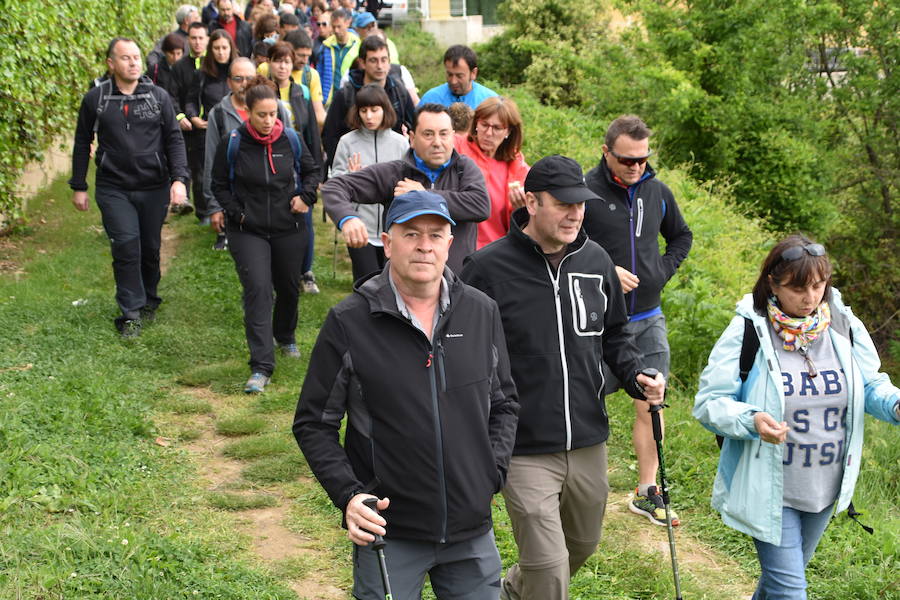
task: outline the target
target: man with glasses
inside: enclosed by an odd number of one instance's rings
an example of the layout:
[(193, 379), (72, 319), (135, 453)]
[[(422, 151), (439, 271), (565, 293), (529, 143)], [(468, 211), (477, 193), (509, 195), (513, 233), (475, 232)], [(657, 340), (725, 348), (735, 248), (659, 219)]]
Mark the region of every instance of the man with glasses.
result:
[[(671, 190), (655, 177), (655, 172), (647, 161), (651, 154), (649, 143), (651, 131), (641, 119), (634, 115), (624, 115), (614, 120), (607, 130), (600, 163), (586, 175), (586, 185), (600, 198), (586, 202), (583, 226), (588, 236), (603, 247), (612, 259), (625, 296), (629, 322), (626, 326), (644, 357), (643, 365), (656, 368), (668, 378), (670, 357), (666, 325), (660, 302), (662, 289), (688, 254), (692, 244), (692, 233), (683, 218)], [(666, 525), (664, 508), (656, 478), (658, 462), (650, 415), (644, 402), (635, 401), (636, 418), (633, 430), (633, 442), (638, 463), (638, 486), (628, 508), (658, 525)], [(620, 388), (621, 384), (604, 363), (607, 396)], [(659, 233), (666, 241), (665, 253), (661, 255), (658, 241)], [(679, 525), (678, 517), (672, 511), (672, 525)]]
[[(248, 108), (245, 102), (245, 94), (249, 84), (257, 76), (256, 68), (251, 60), (245, 57), (241, 57), (234, 60), (230, 66), (228, 84), (230, 91), (221, 101), (210, 110), (205, 141), (204, 180), (203, 189), (208, 208), (211, 226), (218, 234), (214, 250), (227, 250), (227, 240), (224, 233), (224, 211), (215, 199), (211, 186), (211, 173), (216, 150), (224, 135), (237, 128), (248, 119)], [(286, 127), (292, 127), (292, 122), (285, 106), (278, 99), (278, 117)]]

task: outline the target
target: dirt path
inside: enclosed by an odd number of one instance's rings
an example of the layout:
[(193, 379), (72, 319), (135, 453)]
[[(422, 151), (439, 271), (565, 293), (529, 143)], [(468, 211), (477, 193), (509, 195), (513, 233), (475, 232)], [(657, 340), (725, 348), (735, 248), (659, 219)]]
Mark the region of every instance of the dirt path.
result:
[[(212, 414), (189, 416), (191, 424), (200, 433), (198, 438), (181, 446), (195, 458), (198, 472), (203, 481), (202, 487), (209, 492), (224, 492), (237, 495), (254, 495), (246, 490), (241, 473), (248, 463), (227, 457), (222, 452), (224, 447), (235, 439), (216, 433), (216, 419), (233, 410), (235, 402), (232, 398), (220, 395), (206, 388), (184, 387), (184, 391), (200, 401), (210, 403)], [(278, 484), (264, 487), (264, 493), (275, 498), (275, 506), (237, 511), (239, 531), (249, 538), (251, 550), (258, 560), (274, 569), (290, 559), (303, 558), (329, 560), (316, 545), (316, 541), (298, 534), (284, 525), (288, 521), (292, 502)], [(303, 600), (344, 600), (348, 594), (328, 580), (327, 574), (316, 571), (303, 578), (289, 579), (285, 583)]]
[(171, 223), (167, 223), (162, 227), (160, 257), (160, 266), (161, 274), (165, 275), (172, 260), (176, 256), (176, 252), (178, 245), (178, 239), (177, 234)]
[[(690, 534), (689, 524), (676, 529), (676, 553), (679, 572), (683, 582), (688, 576), (705, 589), (714, 589), (721, 593), (719, 597), (735, 600), (750, 599), (755, 587), (755, 582), (742, 574), (740, 567), (733, 561), (717, 552)], [(605, 519), (607, 526), (612, 523), (628, 523), (628, 531), (634, 535), (631, 541), (647, 551), (657, 552), (663, 556), (667, 564), (670, 558), (667, 529), (661, 526), (651, 527), (644, 518), (630, 512), (628, 508), (630, 497), (629, 493), (610, 493)]]

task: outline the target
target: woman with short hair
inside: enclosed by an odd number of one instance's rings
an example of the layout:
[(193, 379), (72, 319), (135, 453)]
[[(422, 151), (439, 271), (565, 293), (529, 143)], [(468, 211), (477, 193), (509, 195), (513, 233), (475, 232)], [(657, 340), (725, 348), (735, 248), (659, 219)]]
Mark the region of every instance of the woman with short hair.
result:
[(523, 123), (515, 102), (503, 96), (494, 96), (483, 101), (476, 109), (470, 123), (468, 135), (455, 135), (455, 147), (458, 152), (474, 160), (484, 176), (491, 202), (491, 213), (488, 219), (478, 223), (476, 250), (508, 233), (511, 212), (524, 204), (524, 189), (522, 185), (529, 169), (521, 153), (523, 138)]

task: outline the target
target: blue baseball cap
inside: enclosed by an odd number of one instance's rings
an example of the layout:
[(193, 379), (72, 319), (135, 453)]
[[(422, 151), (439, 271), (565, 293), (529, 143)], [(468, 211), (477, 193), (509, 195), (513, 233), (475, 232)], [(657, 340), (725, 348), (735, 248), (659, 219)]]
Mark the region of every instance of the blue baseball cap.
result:
[(404, 223), (416, 217), (430, 214), (442, 217), (455, 227), (456, 223), (450, 216), (446, 201), (442, 196), (433, 192), (418, 190), (414, 190), (401, 195), (394, 198), (389, 207), (385, 220), (385, 229), (389, 229), (393, 223)]
[(363, 28), (375, 22), (375, 17), (371, 13), (367, 12), (361, 12), (356, 15), (353, 21), (353, 28)]

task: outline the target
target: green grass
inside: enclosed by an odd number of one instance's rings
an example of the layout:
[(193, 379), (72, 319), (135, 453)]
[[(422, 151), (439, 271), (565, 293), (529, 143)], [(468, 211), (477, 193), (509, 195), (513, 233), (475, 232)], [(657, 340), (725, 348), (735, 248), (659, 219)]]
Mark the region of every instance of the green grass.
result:
[[(241, 394), (248, 371), (239, 285), (230, 255), (211, 251), (212, 235), (188, 219), (171, 219), (181, 244), (161, 285), (162, 305), (158, 319), (138, 339), (124, 343), (111, 327), (115, 309), (108, 245), (95, 207), (83, 215), (69, 205), (70, 192), (60, 181), (31, 205), (31, 225), (10, 240), (16, 248), (2, 247), (2, 259), (18, 263), (25, 275), (0, 274), (0, 598), (51, 599), (295, 598), (286, 584), (304, 574), (321, 574), (346, 589), (350, 578), (349, 546), (339, 514), (310, 473), (288, 432), (314, 338), (329, 308), (350, 291), (349, 261), (316, 207), (318, 233), (315, 268), (322, 294), (301, 299), (297, 339), (304, 358), (298, 361), (279, 360), (270, 386), (259, 396)], [(810, 567), (810, 598), (884, 599), (898, 596), (900, 513), (896, 500), (900, 494), (900, 430), (867, 419), (866, 448), (855, 502), (877, 533), (870, 537), (842, 515), (830, 526)], [(753, 578), (757, 569), (750, 539), (724, 526), (708, 505), (718, 453), (711, 436), (691, 418), (692, 388), (671, 392), (665, 450), (673, 502), (685, 524), (678, 531), (679, 551), (691, 549), (732, 567), (716, 575), (682, 563), (684, 597), (720, 599), (722, 587), (733, 577)], [(572, 598), (643, 599), (673, 597), (668, 557), (635, 544), (635, 532), (647, 527), (644, 521), (608, 518), (601, 547), (572, 581)], [(275, 501), (289, 505), (285, 526), (307, 538), (318, 555), (282, 561), (265, 570), (256, 565), (231, 513)], [(213, 414), (215, 432), (232, 438), (221, 449), (243, 461), (244, 488), (235, 483), (222, 488), (243, 491), (210, 493), (201, 487), (192, 455), (153, 444), (159, 434), (185, 442), (202, 436), (210, 419)], [(527, 100), (519, 103), (535, 136), (532, 152), (562, 151), (570, 141), (583, 162), (589, 155), (598, 126), (573, 113), (548, 111)], [(608, 400), (612, 425), (609, 480), (614, 493), (625, 493), (635, 485), (635, 462), (630, 440), (632, 403), (620, 395)], [(698, 277), (709, 260), (720, 270), (728, 266), (729, 245), (722, 245), (711, 213), (721, 209), (700, 195), (685, 210), (688, 223), (704, 218), (704, 242), (692, 256)], [(419, 33), (394, 34), (405, 60), (439, 65), (439, 52)], [(516, 561), (516, 549), (500, 496), (494, 508), (497, 542), (505, 567)], [(717, 302), (737, 298), (745, 290), (715, 290)], [(697, 297), (725, 281), (704, 281)], [(206, 388), (197, 398), (179, 386)], [(215, 402), (206, 401), (206, 389), (217, 395)], [(719, 216), (725, 230), (730, 216)]]
[(208, 499), (210, 506), (223, 510), (237, 511), (277, 506), (278, 500), (270, 495), (262, 494), (249, 495), (223, 492), (209, 494)]
[(249, 437), (230, 443), (222, 451), (224, 455), (235, 459), (246, 460), (269, 456), (291, 453), (296, 454), (298, 450), (297, 445), (293, 438), (283, 435), (269, 435)]
[(227, 436), (240, 436), (258, 433), (268, 428), (268, 422), (265, 418), (250, 414), (248, 415), (240, 415), (221, 419), (216, 424), (216, 431), (221, 434)]

